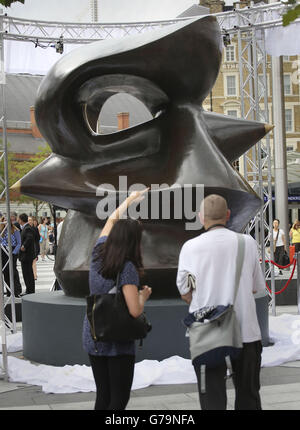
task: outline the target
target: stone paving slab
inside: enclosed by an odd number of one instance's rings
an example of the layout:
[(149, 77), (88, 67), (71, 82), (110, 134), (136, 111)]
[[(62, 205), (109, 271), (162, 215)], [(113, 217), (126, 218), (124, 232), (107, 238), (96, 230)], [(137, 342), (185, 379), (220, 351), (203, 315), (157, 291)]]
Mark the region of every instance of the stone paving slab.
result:
[[(128, 405), (127, 410), (200, 410), (198, 395), (195, 393), (183, 394), (171, 394), (158, 396), (136, 397), (131, 397)], [(300, 384), (290, 384), (284, 385), (280, 384), (261, 388), (262, 406), (264, 410), (289, 410), (300, 409)], [(94, 405), (94, 401), (73, 402), (61, 403), (51, 403), (50, 398), (48, 404), (39, 404), (23, 406), (17, 406), (1, 407), (0, 410), (93, 410)], [(228, 410), (233, 409), (235, 394), (234, 389), (227, 390), (228, 400)]]
[[(94, 406), (95, 393), (53, 394), (44, 394), (39, 386), (11, 383), (0, 381), (0, 410), (21, 409), (49, 409), (60, 410), (64, 409), (81, 410), (92, 410)], [(152, 386), (139, 390), (132, 391), (130, 400), (127, 410), (196, 410), (200, 408), (197, 388), (196, 384)], [(262, 385), (261, 390), (262, 404), (264, 409), (278, 409), (282, 410), (291, 409), (300, 409), (300, 374), (299, 367), (279, 367), (262, 369)], [(233, 409), (235, 394), (231, 380), (227, 385), (228, 405), (228, 409)], [(264, 385), (263, 381), (269, 383)], [(280, 382), (274, 384), (274, 381)]]
[(2, 381), (0, 381), (0, 394), (5, 393), (11, 391), (19, 390), (21, 388), (27, 387), (27, 385), (23, 385), (21, 384)]

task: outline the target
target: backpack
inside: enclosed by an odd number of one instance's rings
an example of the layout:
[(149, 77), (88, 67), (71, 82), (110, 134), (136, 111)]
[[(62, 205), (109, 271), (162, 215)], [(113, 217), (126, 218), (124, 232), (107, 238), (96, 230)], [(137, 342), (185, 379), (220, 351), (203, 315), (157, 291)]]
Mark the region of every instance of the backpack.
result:
[(245, 250), (244, 234), (237, 234), (238, 244), (235, 284), (234, 303), (226, 306), (221, 305), (217, 306), (212, 306), (203, 308), (189, 315), (184, 321), (188, 328), (188, 334), (189, 338), (192, 363), (195, 367), (200, 367), (201, 383), (201, 393), (205, 393), (205, 371), (206, 367), (213, 368), (218, 366), (225, 362), (228, 370), (228, 377), (232, 376), (232, 368), (231, 359), (236, 359), (239, 355), (243, 346), (240, 328), (235, 314), (234, 305), (238, 290), (243, 263)]

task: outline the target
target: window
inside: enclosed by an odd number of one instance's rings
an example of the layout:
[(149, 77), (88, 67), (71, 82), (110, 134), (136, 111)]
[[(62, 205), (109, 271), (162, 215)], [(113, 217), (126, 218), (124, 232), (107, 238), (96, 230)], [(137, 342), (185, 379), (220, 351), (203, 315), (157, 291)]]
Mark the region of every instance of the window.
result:
[(285, 124), (286, 132), (291, 132), (293, 129), (293, 120), (292, 109), (285, 109)]
[(225, 48), (225, 61), (228, 62), (232, 62), (236, 61), (235, 58), (235, 47), (236, 46), (230, 45)]
[(230, 96), (235, 96), (237, 95), (236, 80), (236, 76), (232, 75), (234, 76), (226, 76), (227, 88), (227, 95)]
[(228, 110), (227, 113), (227, 115), (232, 117), (237, 118), (238, 114), (237, 116), (238, 113), (237, 110)]
[(292, 94), (291, 81), (291, 75), (289, 74), (284, 74), (283, 80), (284, 82), (284, 93), (285, 95), (289, 95)]
[(289, 61), (289, 56), (283, 56), (283, 61)]

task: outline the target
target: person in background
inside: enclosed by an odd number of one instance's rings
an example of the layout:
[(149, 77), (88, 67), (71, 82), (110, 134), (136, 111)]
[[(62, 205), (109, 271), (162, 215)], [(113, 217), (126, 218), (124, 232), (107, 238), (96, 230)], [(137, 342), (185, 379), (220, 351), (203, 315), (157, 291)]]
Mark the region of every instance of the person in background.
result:
[[(22, 290), (19, 274), (17, 266), (17, 259), (16, 257), (14, 264), (14, 283), (15, 291), (19, 292), (19, 296), (21, 294)], [(15, 212), (13, 212), (11, 216), (11, 222), (19, 231), (21, 235), (21, 227), (19, 223), (17, 221), (17, 213)]]
[(35, 257), (33, 261), (33, 267), (34, 279), (37, 280), (37, 266), (38, 256), (40, 252), (40, 236), (37, 224), (38, 224), (37, 221), (34, 217), (30, 216), (29, 218), (28, 216), (28, 222), (32, 229), (34, 233), (35, 256)]
[[(122, 289), (129, 312), (135, 319), (143, 312), (145, 302), (150, 297), (152, 290), (147, 285), (139, 289), (140, 279), (143, 269), (141, 249), (142, 224), (136, 220), (130, 219), (120, 219), (122, 215), (131, 204), (140, 202), (144, 197), (144, 192), (134, 192), (118, 207), (108, 219), (93, 249), (89, 275), (89, 286), (91, 294), (100, 294), (107, 293), (115, 286), (116, 278), (119, 273), (119, 283), (118, 287)], [(135, 342), (94, 342), (86, 315), (83, 327), (83, 347), (88, 352), (96, 385), (96, 395), (95, 410), (124, 410), (129, 400), (134, 373), (135, 357)]]
[(289, 233), (292, 243), (295, 247), (295, 253), (300, 252), (300, 221), (298, 220), (296, 220), (293, 224), (290, 230), (290, 233)]
[(58, 247), (59, 243), (61, 232), (63, 226), (64, 218), (60, 218), (60, 221), (58, 225), (57, 226), (57, 245)]
[(36, 228), (38, 228), (39, 224), (37, 218), (34, 216), (32, 217), (33, 221), (33, 226)]
[[(63, 224), (64, 219), (62, 218), (60, 218), (56, 221), (58, 221), (57, 228), (56, 233), (57, 231), (56, 242), (57, 247), (55, 251), (55, 255), (56, 255), (57, 249), (59, 245), (60, 237)], [(62, 290), (62, 289), (56, 277), (53, 287), (53, 290), (56, 291)]]
[(55, 240), (54, 233), (54, 226), (53, 228), (50, 224), (48, 227), (48, 245), (50, 250), (50, 254), (54, 254), (54, 244)]
[(42, 217), (42, 222), (39, 226), (38, 228), (40, 236), (40, 249), (41, 257), (42, 261), (45, 261), (45, 256), (47, 252), (48, 242), (48, 230), (47, 219), (46, 217)]
[(19, 215), (18, 220), (21, 227), (21, 246), (19, 254), (19, 259), (21, 263), (23, 278), (26, 286), (26, 290), (24, 294), (30, 294), (35, 293), (35, 283), (33, 271), (32, 266), (33, 261), (35, 257), (34, 233), (28, 222), (28, 215), (24, 213)]
[[(11, 221), (11, 233), (12, 255), (13, 260), (12, 263), (13, 267), (14, 285), (14, 293), (15, 297), (19, 297), (22, 292), (22, 289), (17, 268), (17, 260), (21, 245), (21, 235), (19, 229)], [(0, 239), (1, 245), (7, 250), (1, 249), (2, 263), (4, 278), (6, 284), (10, 288), (10, 283), (9, 266), (8, 262), (9, 258), (8, 251), (8, 235), (7, 222), (4, 216), (0, 221)], [(10, 292), (7, 288), (7, 296), (10, 296)]]
[(20, 225), (17, 220), (17, 216), (18, 217), (16, 212), (12, 212), (10, 216), (11, 220), (11, 221), (13, 224), (14, 225), (18, 228), (19, 231), (21, 231), (21, 229)]
[[(274, 260), (276, 264), (282, 265), (282, 258), (284, 254), (285, 251), (287, 251), (286, 246), (286, 242), (284, 232), (283, 230), (279, 228), (280, 222), (278, 219), (274, 219), (273, 224), (273, 234), (274, 254)], [(280, 269), (278, 274), (282, 275), (282, 271)]]

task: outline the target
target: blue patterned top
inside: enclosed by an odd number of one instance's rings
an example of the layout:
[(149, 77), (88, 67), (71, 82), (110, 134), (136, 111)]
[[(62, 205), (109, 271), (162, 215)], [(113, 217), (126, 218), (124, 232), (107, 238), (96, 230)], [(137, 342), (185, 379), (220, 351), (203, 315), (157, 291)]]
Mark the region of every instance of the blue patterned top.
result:
[[(96, 349), (95, 347), (95, 343), (91, 335), (89, 323), (86, 314), (85, 316), (83, 326), (83, 347), (88, 354), (102, 356), (133, 355), (135, 355), (135, 341), (125, 342), (96, 342)], [(115, 286), (115, 281), (110, 279), (103, 278), (99, 271), (101, 264), (101, 260), (93, 261), (95, 253), (95, 248), (100, 244), (105, 242), (107, 236), (104, 236), (98, 239), (92, 253), (92, 259), (89, 274), (89, 282), (90, 294), (100, 294), (107, 293)], [(132, 262), (127, 261), (124, 266), (123, 270), (120, 274), (120, 281), (119, 286), (121, 287), (127, 284), (131, 284), (139, 286), (139, 276), (137, 270)]]
[[(13, 254), (17, 255), (19, 253), (21, 245), (21, 235), (19, 230), (15, 230), (14, 233), (11, 234), (11, 242), (13, 250), (12, 253)], [(0, 236), (0, 241), (3, 246), (5, 246), (8, 250), (8, 231), (6, 230), (3, 235), (3, 237)]]

